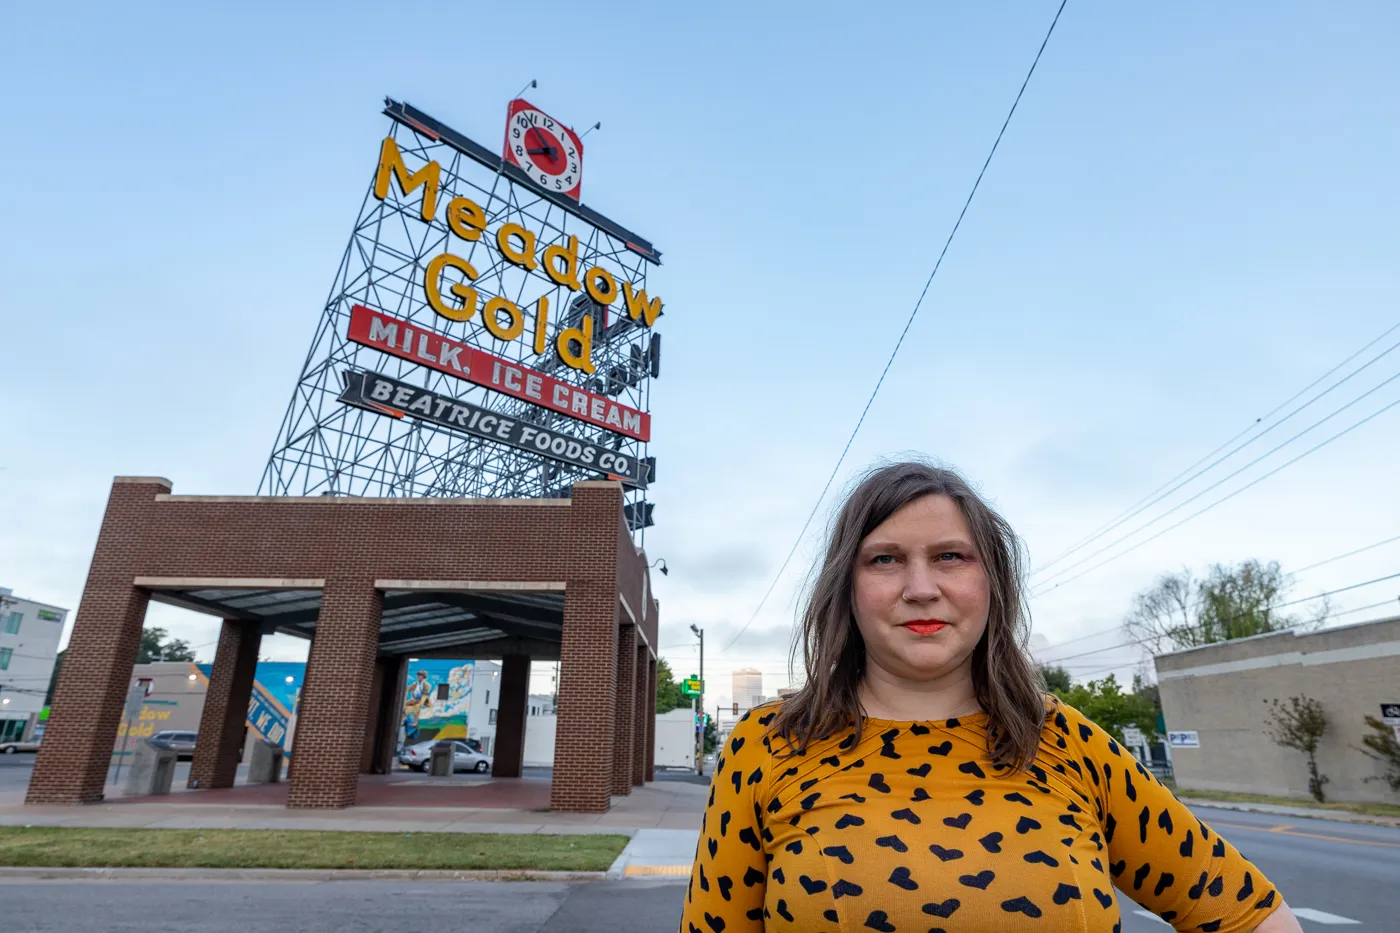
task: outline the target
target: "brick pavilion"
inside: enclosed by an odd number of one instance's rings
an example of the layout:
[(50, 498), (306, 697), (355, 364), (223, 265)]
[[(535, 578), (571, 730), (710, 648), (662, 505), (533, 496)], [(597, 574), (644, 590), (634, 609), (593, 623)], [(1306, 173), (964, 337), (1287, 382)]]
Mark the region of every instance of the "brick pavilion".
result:
[(29, 804), (80, 804), (100, 801), (150, 599), (215, 615), (223, 620), (188, 784), (201, 789), (230, 788), (234, 781), (261, 637), (276, 632), (311, 640), (293, 744), (287, 807), (340, 808), (355, 805), (360, 775), (392, 770), (408, 658), (501, 659), (502, 668), (493, 771), (497, 778), (521, 777), (531, 660), (559, 660), (556, 749), (549, 803), (554, 811), (598, 812), (653, 777), (657, 618), (645, 555), (635, 547), (624, 520), (622, 486), (597, 480), (575, 484), (569, 499), (313, 498), (172, 495), (170, 481), (151, 477), (115, 478), (27, 798)]

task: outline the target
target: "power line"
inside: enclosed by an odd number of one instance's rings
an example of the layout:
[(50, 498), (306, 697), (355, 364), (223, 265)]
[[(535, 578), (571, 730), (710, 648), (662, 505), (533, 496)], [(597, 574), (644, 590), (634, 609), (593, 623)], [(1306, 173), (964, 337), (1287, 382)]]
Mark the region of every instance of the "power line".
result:
[(1303, 567), (1291, 572), (1290, 576), (1299, 574), (1345, 558), (1353, 556), (1393, 542), (1400, 541), (1400, 534), (1379, 542)]
[[(1400, 597), (1397, 597), (1343, 611), (1332, 613), (1323, 617), (1322, 621), (1394, 604), (1400, 604)], [(1077, 676), (1090, 677), (1096, 674), (1106, 673), (1134, 663), (1134, 661), (1130, 660), (1103, 667), (1087, 672), (1080, 672)], [(1221, 642), (1217, 644), (1223, 644), (1228, 642)]]
[[(1292, 606), (1390, 580), (1400, 578), (1400, 573), (1395, 573), (1311, 596), (1262, 607), (1256, 612), (1268, 612)], [(1047, 659), (1045, 663), (1054, 664), (1135, 645), (1141, 645), (1153, 640), (1155, 636), (1136, 639), (1055, 659)], [(1199, 624), (1184, 626), (1183, 631), (1202, 630), (1206, 626)], [(1229, 622), (1243, 617), (1236, 615), (1222, 621)]]
[[(1399, 398), (1334, 435), (1204, 507), (1122, 551), (1076, 574), (1044, 588), (1034, 595), (1041, 595), (1082, 577), (1134, 551), (1249, 489), (1302, 459), (1346, 435), (1400, 404)], [(1307, 431), (1311, 427), (1292, 438), (1216, 483), (1126, 536), (1068, 568), (1070, 570), (1083, 565), (1096, 556), (1124, 541), (1182, 506), (1187, 504), (1273, 453)], [(1367, 393), (1343, 407), (1348, 407), (1371, 393)], [(1398, 373), (1386, 383), (1400, 377)]]
[(951, 245), (994, 156), (1068, 1), (1062, 0), (1014, 100), (926, 282), (837, 461), (782, 564), (750, 618), (723, 650), (731, 648), (756, 619), (789, 565), (848, 453), (919, 311), (931, 285)]
[(1165, 482), (1129, 508), (1126, 512), (1034, 571), (1032, 576), (1044, 572), (1064, 559), (1200, 476), (1277, 427), (1397, 348), (1400, 343), (1395, 344), (1355, 370), (1252, 438), (1181, 482), (1176, 482), (1240, 438), (1253, 431), (1256, 427), (1314, 387), (1400, 327), (1397, 323), (1340, 362), (1228, 440)]
[[(1353, 550), (1342, 554), (1333, 556), (1287, 573), (1287, 577), (1295, 577), (1305, 572), (1400, 540), (1400, 534)], [(1121, 627), (1121, 623), (1109, 628), (1089, 633), (1060, 642), (1052, 647), (1059, 648), (1078, 642), (1098, 637), (1118, 631)], [(1202, 605), (1203, 600), (1197, 600), (1184, 611), (1189, 611)]]

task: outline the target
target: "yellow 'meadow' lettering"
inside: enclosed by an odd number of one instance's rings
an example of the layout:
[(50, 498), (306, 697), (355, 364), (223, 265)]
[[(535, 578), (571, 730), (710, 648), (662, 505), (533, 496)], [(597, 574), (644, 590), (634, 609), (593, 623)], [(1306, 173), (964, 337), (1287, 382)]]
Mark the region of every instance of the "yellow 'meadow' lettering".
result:
[(452, 232), (464, 240), (477, 241), (487, 226), (487, 220), (484, 210), (476, 202), (464, 197), (455, 197), (447, 205), (447, 223)]
[[(500, 226), (497, 232), (497, 244), (502, 256), (511, 262), (528, 270), (533, 270), (538, 267), (534, 257), (536, 242), (535, 234), (517, 223), (507, 223)], [(521, 240), (522, 246), (517, 248), (514, 242), (515, 236)]]
[(475, 280), (478, 274), (472, 265), (464, 259), (448, 253), (442, 253), (429, 262), (425, 275), (425, 289), (428, 302), (438, 315), (453, 321), (466, 321), (471, 319), (476, 312), (477, 294), (476, 290), (460, 283), (451, 283), (448, 290), (463, 301), (462, 307), (453, 307), (445, 302), (441, 294), (443, 270), (449, 266), (459, 270), (470, 280)]
[(644, 288), (634, 293), (631, 282), (623, 282), (623, 288), (626, 305), (630, 317), (634, 320), (644, 319), (646, 326), (651, 327), (661, 312), (663, 302), (658, 298), (649, 299)]
[[(567, 241), (567, 246), (551, 245), (545, 248), (542, 257), (546, 272), (551, 280), (574, 291), (580, 290), (582, 286), (577, 277), (578, 261), (578, 237), (570, 235)], [(563, 260), (563, 269), (558, 268), (558, 260)]]
[(420, 215), (423, 221), (431, 223), (435, 213), (436, 201), (440, 183), (440, 166), (432, 160), (416, 172), (410, 174), (393, 137), (385, 137), (381, 149), (381, 155), (375, 179), (374, 194), (380, 201), (387, 197), (391, 173), (395, 177), (402, 193), (406, 195), (424, 185)]
[(601, 267), (593, 266), (586, 272), (584, 281), (588, 294), (597, 302), (605, 306), (610, 305), (617, 297), (619, 293), (615, 278), (607, 271)]

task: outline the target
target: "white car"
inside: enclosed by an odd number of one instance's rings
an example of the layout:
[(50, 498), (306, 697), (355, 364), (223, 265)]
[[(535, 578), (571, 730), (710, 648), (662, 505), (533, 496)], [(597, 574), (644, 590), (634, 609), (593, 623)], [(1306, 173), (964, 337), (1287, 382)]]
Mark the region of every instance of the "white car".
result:
[[(453, 743), (454, 755), (454, 771), (472, 771), (483, 774), (491, 769), (491, 761), (489, 757), (473, 749), (462, 741), (456, 739)], [(430, 762), (432, 750), (437, 741), (429, 740), (405, 747), (399, 757), (400, 762), (421, 773), (427, 770)]]

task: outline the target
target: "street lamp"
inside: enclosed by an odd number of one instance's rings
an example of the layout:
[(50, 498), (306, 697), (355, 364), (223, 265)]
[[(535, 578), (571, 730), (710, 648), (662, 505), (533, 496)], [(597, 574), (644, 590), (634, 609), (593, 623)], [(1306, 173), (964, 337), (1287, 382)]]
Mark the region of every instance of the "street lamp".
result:
[[(699, 640), (699, 669), (700, 693), (696, 700), (698, 710), (702, 713), (705, 709), (703, 689), (705, 684), (703, 663), (704, 657), (704, 630), (692, 623), (689, 628)], [(702, 718), (697, 716), (696, 726), (697, 732), (697, 745), (696, 760), (697, 774), (703, 776), (704, 772), (703, 749), (705, 732)]]

